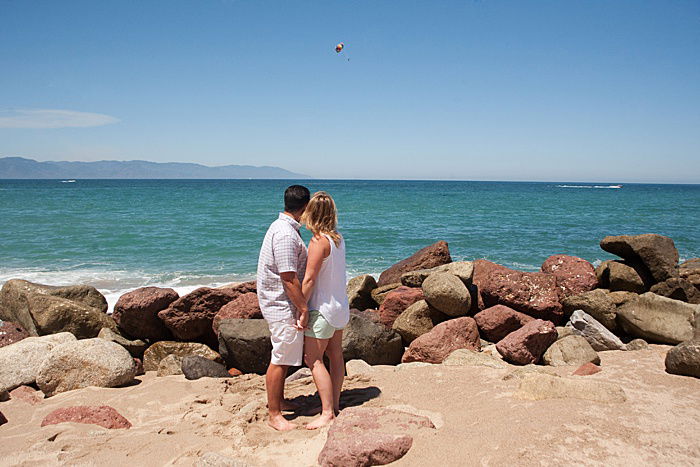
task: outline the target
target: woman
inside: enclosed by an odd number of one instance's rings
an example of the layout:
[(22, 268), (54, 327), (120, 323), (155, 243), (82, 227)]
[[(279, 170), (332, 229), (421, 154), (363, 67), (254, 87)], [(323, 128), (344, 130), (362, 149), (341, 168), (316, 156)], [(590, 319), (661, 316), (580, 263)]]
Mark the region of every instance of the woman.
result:
[[(346, 268), (344, 239), (337, 231), (337, 213), (335, 204), (331, 196), (324, 192), (317, 192), (311, 198), (301, 219), (313, 235), (309, 244), (307, 266), (301, 290), (308, 302), (309, 319), (304, 342), (304, 361), (311, 370), (322, 404), (322, 413), (318, 418), (307, 425), (307, 429), (315, 429), (332, 422), (339, 409), (339, 400), (345, 372), (342, 348), (342, 330), (349, 321), (349, 307), (346, 292)], [(330, 364), (330, 374), (324, 363), (324, 354), (328, 357)]]

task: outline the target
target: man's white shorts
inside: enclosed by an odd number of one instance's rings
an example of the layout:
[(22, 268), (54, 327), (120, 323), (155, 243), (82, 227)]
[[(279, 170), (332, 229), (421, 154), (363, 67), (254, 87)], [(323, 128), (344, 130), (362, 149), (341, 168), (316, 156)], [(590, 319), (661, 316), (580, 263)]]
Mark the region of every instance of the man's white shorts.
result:
[(293, 325), (297, 322), (291, 318), (284, 321), (267, 322), (271, 333), (272, 350), (271, 355), (271, 363), (276, 365), (291, 366), (301, 366), (303, 359), (303, 354), (304, 332), (297, 330)]

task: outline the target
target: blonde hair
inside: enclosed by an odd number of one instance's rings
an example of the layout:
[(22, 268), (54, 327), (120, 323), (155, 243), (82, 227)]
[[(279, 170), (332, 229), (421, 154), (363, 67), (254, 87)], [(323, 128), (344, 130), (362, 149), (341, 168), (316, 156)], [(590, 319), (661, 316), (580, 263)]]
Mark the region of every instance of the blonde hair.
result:
[(301, 217), (302, 221), (306, 226), (315, 236), (325, 234), (331, 237), (336, 246), (340, 246), (341, 236), (337, 231), (337, 212), (334, 200), (327, 192), (319, 191), (312, 196)]

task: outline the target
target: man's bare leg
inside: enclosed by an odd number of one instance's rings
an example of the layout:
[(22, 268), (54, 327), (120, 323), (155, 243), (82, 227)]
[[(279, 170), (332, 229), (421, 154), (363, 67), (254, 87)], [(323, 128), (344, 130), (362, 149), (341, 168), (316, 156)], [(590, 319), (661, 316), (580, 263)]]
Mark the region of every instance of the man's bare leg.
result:
[(266, 375), (266, 386), (268, 402), (269, 419), (268, 424), (273, 428), (279, 431), (288, 431), (296, 428), (297, 426), (284, 418), (281, 413), (282, 405), (284, 398), (284, 388), (285, 378), (288, 366), (277, 365), (270, 363)]

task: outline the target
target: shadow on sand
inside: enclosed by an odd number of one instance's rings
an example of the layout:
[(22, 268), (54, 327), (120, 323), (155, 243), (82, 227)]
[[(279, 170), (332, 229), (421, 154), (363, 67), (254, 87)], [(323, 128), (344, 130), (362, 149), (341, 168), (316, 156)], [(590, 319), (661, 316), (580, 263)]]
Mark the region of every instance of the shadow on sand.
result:
[[(340, 404), (341, 410), (350, 407), (359, 406), (377, 397), (381, 394), (381, 390), (375, 386), (369, 386), (364, 388), (359, 388), (349, 389), (341, 391), (340, 400)], [(321, 402), (317, 392), (311, 395), (304, 395), (296, 397), (290, 400), (300, 407), (292, 414), (284, 415), (288, 420), (292, 420), (300, 416), (312, 416), (321, 413)]]

